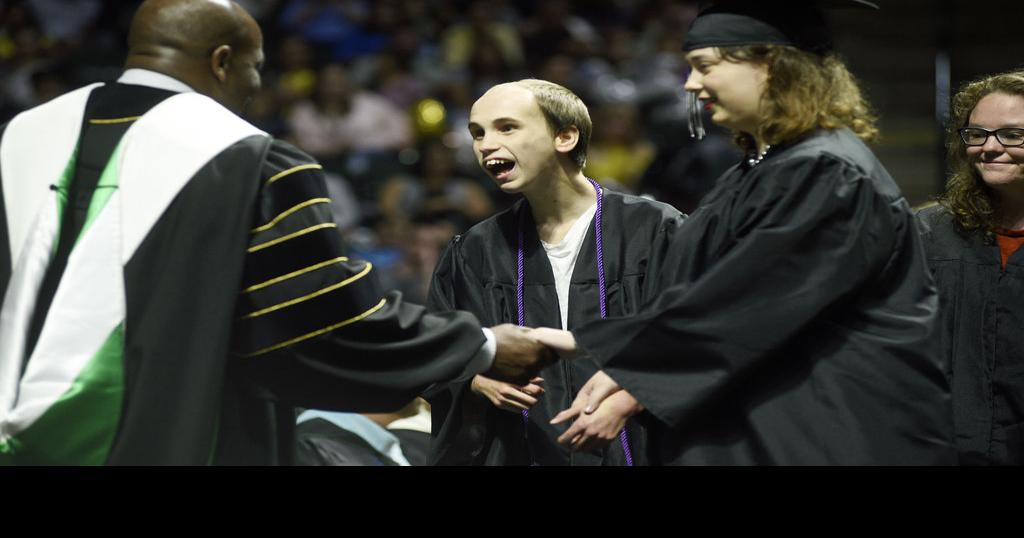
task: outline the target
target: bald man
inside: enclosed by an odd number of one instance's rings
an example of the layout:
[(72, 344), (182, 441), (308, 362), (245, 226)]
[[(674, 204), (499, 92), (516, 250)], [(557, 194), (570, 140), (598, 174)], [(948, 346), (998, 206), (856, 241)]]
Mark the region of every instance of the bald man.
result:
[(0, 406), (0, 464), (290, 464), (296, 407), (370, 412), (396, 410), (433, 383), (481, 374), (523, 382), (553, 357), (525, 331), (508, 325), (482, 330), (473, 315), (456, 312), (433, 316), (378, 287), (371, 263), (349, 258), (329, 214), (321, 168), (312, 158), (256, 129), (238, 116), (260, 86), (262, 35), (256, 22), (236, 3), (210, 0), (152, 0), (142, 3), (131, 25), (126, 70), (116, 83), (89, 85), (17, 116), (0, 131)]

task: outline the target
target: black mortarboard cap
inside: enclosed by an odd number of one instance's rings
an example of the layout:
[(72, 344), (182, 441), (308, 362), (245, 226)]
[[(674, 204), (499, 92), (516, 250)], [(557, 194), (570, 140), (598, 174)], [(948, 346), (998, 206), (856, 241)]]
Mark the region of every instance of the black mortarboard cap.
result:
[(824, 16), (824, 9), (845, 7), (878, 9), (877, 4), (864, 0), (717, 0), (702, 10), (692, 24), (683, 45), (685, 51), (708, 47), (740, 46), (770, 44), (795, 46), (800, 49), (818, 53), (832, 50), (831, 32)]

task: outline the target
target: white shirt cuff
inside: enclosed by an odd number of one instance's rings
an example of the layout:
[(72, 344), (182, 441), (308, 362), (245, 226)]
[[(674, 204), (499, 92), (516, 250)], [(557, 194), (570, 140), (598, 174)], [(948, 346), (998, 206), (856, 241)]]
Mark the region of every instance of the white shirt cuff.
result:
[(482, 328), (486, 341), (466, 366), (461, 376), (454, 381), (459, 382), (471, 379), (475, 375), (483, 373), (491, 368), (496, 352), (497, 343), (496, 338), (490, 328)]

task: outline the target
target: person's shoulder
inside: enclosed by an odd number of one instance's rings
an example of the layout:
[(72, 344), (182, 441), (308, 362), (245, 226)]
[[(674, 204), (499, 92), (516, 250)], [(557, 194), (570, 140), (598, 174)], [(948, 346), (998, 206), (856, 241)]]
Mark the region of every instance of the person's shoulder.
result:
[(903, 199), (902, 195), (895, 181), (869, 147), (848, 128), (833, 129), (818, 129), (809, 133), (796, 142), (786, 146), (773, 158), (765, 161), (764, 174), (773, 177), (778, 181), (798, 184), (812, 182), (819, 186), (831, 185), (837, 188), (846, 188), (853, 183), (870, 186), (872, 190), (891, 203)]
[(944, 234), (954, 230), (955, 223), (955, 219), (952, 213), (944, 206), (937, 202), (930, 202), (914, 209), (914, 216), (916, 221), (922, 234), (933, 236), (937, 234)]
[(673, 221), (687, 218), (678, 209), (666, 203), (658, 201), (652, 198), (614, 191), (605, 190), (605, 203), (620, 205), (625, 218), (638, 218), (662, 221)]
[(491, 216), (474, 225), (463, 233), (455, 237), (453, 241), (461, 242), (463, 251), (492, 247), (496, 240), (508, 234), (514, 233), (514, 229), (518, 224), (517, 214), (521, 209), (522, 201), (520, 200), (510, 207)]
[(496, 270), (491, 264), (493, 260), (502, 258), (516, 248), (515, 244), (520, 212), (526, 210), (523, 198), (510, 207), (476, 224), (464, 232), (453, 237), (449, 242), (443, 254), (446, 259), (453, 259), (465, 264), (474, 270), (486, 273)]
[(384, 96), (374, 92), (366, 90), (362, 90), (355, 93), (353, 97), (353, 109), (366, 109), (381, 110), (399, 112), (398, 108)]
[(924, 204), (917, 206), (913, 209), (915, 216), (919, 221), (931, 223), (952, 222), (952, 215), (947, 208), (936, 201), (931, 201)]
[(322, 167), (317, 160), (295, 146), (286, 141), (274, 138), (270, 140), (263, 165), (263, 176), (268, 180), (281, 177), (281, 174), (289, 174), (299, 172), (304, 172), (311, 174), (322, 172)]
[(930, 260), (951, 260), (960, 259), (965, 256), (972, 257), (968, 252), (974, 252), (977, 247), (984, 245), (983, 234), (978, 231), (966, 231), (958, 223), (952, 212), (946, 207), (938, 203), (930, 203), (924, 206), (916, 208), (914, 216), (917, 228), (925, 246), (927, 255)]
[(204, 94), (196, 92), (181, 92), (170, 96), (149, 110), (143, 118), (149, 117), (158, 113), (173, 119), (172, 124), (190, 124), (200, 126), (205, 130), (212, 131), (237, 131), (249, 134), (269, 135), (241, 117), (214, 99)]
[(768, 164), (767, 168), (774, 166), (788, 166), (815, 163), (842, 165), (866, 171), (876, 159), (870, 149), (848, 129), (818, 129), (806, 134), (798, 140), (780, 147), (778, 154), (773, 158), (767, 160), (762, 164)]
[(282, 139), (273, 138), (268, 149), (268, 159), (272, 158), (285, 162), (297, 164), (303, 164), (320, 165), (316, 159), (294, 145)]

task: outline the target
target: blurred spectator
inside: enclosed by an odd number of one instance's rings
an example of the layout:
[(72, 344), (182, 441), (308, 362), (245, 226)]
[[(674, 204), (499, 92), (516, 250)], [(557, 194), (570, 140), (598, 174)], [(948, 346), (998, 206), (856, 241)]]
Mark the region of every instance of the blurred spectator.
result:
[(368, 57), (354, 68), (366, 72), (362, 77), (375, 91), (401, 109), (408, 110), (415, 102), (428, 96), (428, 91), (437, 79), (436, 60), (433, 49), (423, 45), (415, 29), (410, 26), (404, 26), (395, 29), (385, 50), (380, 54)]
[(320, 70), (313, 99), (299, 102), (293, 108), (288, 118), (288, 124), (293, 138), (300, 148), (323, 161), (338, 157), (348, 151), (372, 151), (397, 150), (412, 144), (412, 131), (408, 117), (381, 96), (353, 87), (345, 69), (337, 64), (329, 64)]
[(681, 49), (687, 30), (699, 11), (697, 0), (655, 0), (647, 3), (643, 10), (640, 23), (641, 29), (640, 34), (634, 44), (638, 58), (666, 51), (678, 53)]
[(256, 20), (262, 23), (267, 19), (278, 6), (282, 0), (234, 0), (239, 4)]
[(275, 86), (281, 105), (286, 109), (298, 101), (310, 98), (316, 89), (317, 76), (314, 66), (314, 54), (310, 46), (302, 37), (295, 35), (290, 35), (282, 38), (276, 52), (277, 68), (278, 74)]
[(286, 31), (298, 34), (315, 46), (322, 47), (328, 51), (331, 61), (346, 61), (361, 55), (376, 53), (385, 45), (390, 3), (383, 0), (372, 2), (351, 0), (345, 1), (315, 0), (293, 0), (287, 2), (281, 14), (280, 21), (281, 27)]
[(27, 0), (26, 3), (39, 23), (44, 34), (54, 40), (68, 42), (78, 42), (84, 31), (98, 16), (102, 7), (102, 2), (98, 0)]
[(501, 63), (513, 69), (519, 68), (523, 63), (524, 58), (520, 36), (515, 26), (494, 16), (494, 7), (490, 1), (476, 0), (467, 6), (468, 21), (451, 26), (442, 37), (442, 55), (445, 67), (454, 71), (462, 70), (470, 66), (478, 48), (485, 46), (492, 48), (492, 53), (498, 56)]
[(538, 78), (558, 84), (571, 90), (578, 95), (584, 96), (589, 88), (582, 87), (577, 74), (575, 64), (572, 59), (563, 54), (556, 54), (547, 58), (540, 66)]
[(685, 213), (692, 212), (712, 186), (715, 180), (741, 159), (742, 153), (732, 141), (729, 134), (711, 122), (709, 116), (705, 115), (706, 137), (699, 142), (688, 135), (687, 117), (681, 87), (675, 93), (665, 96), (660, 100), (651, 104), (646, 133), (657, 149), (656, 156), (645, 172), (637, 189), (638, 193), (651, 195)]
[(395, 176), (386, 182), (381, 189), (379, 205), (381, 214), (386, 218), (398, 220), (426, 219), (432, 221), (446, 220), (458, 231), (463, 231), (492, 214), (494, 210), (493, 205), (486, 192), (476, 181), (455, 176), (454, 158), (451, 150), (438, 141), (430, 141), (423, 147), (418, 176), (414, 178), (407, 176)]
[(331, 172), (325, 171), (325, 179), (327, 190), (329, 196), (332, 215), (340, 233), (346, 234), (351, 230), (362, 220), (363, 216), (359, 201), (349, 182), (341, 175)]
[(520, 78), (519, 73), (514, 67), (507, 62), (496, 43), (491, 41), (481, 40), (473, 50), (469, 61), (467, 74), (469, 78), (468, 83), (474, 99), (482, 94), (489, 88), (497, 84)]
[(21, 110), (37, 105), (32, 84), (32, 74), (50, 65), (54, 42), (44, 35), (32, 14), (23, 4), (16, 2), (3, 7), (0, 29), (0, 57), (2, 64), (3, 79), (0, 83), (0, 99), (13, 110)]
[(604, 184), (620, 185), (630, 192), (634, 192), (640, 179), (655, 156), (655, 147), (640, 136), (636, 109), (630, 104), (612, 104), (603, 106), (595, 112), (594, 128), (594, 136), (590, 146), (585, 172), (587, 176)]
[(522, 35), (526, 59), (530, 65), (538, 65), (548, 56), (554, 53), (567, 54), (575, 60), (580, 60), (597, 49), (599, 42), (598, 34), (591, 24), (581, 17), (572, 13), (569, 4), (566, 0), (542, 0), (536, 3), (532, 11), (534, 15), (523, 24)]
[(281, 107), (278, 93), (266, 86), (255, 94), (244, 117), (254, 125), (276, 137), (283, 137), (287, 131), (287, 127), (281, 116)]
[(392, 275), (395, 280), (396, 288), (402, 291), (409, 301), (421, 304), (426, 303), (430, 283), (433, 272), (440, 258), (441, 251), (451, 238), (462, 230), (456, 229), (448, 219), (428, 218), (416, 219), (411, 225), (402, 228), (405, 233), (399, 244), (401, 255), (398, 262), (392, 268)]

